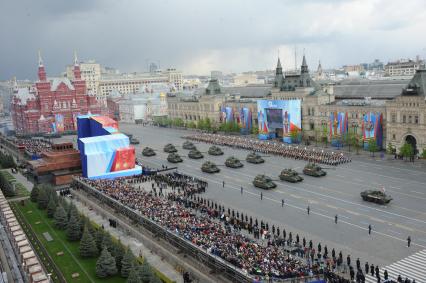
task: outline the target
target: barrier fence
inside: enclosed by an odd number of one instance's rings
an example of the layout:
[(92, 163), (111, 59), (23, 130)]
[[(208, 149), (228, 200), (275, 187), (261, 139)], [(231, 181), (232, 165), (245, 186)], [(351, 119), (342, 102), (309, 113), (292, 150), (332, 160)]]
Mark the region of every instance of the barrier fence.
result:
[[(211, 254), (176, 234), (166, 229), (140, 213), (130, 208), (125, 206), (118, 201), (93, 188), (79, 179), (74, 177), (73, 184), (73, 188), (82, 190), (89, 195), (112, 208), (117, 212), (121, 213), (158, 237), (169, 243), (181, 251), (195, 259), (200, 263), (212, 269), (216, 274), (220, 274), (233, 282), (249, 283), (253, 282), (254, 279), (237, 267), (226, 262), (219, 257)], [(322, 279), (324, 276), (306, 276), (308, 277), (285, 279), (278, 280), (274, 278), (274, 282), (289, 282), (293, 283), (310, 282)]]

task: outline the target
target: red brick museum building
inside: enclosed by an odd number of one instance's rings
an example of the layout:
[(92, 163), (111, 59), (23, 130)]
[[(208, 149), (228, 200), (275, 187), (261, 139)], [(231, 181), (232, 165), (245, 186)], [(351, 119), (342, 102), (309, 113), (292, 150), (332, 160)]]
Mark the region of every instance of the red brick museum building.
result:
[(38, 77), (38, 81), (30, 87), (24, 88), (18, 88), (15, 83), (11, 105), (11, 110), (13, 123), (15, 128), (16, 134), (59, 133), (65, 131), (76, 131), (76, 117), (81, 114), (101, 114), (102, 110), (94, 95), (87, 93), (86, 82), (81, 79), (81, 74), (76, 55), (74, 59), (74, 81), (64, 77), (48, 79), (46, 73), (41, 57), (39, 54)]

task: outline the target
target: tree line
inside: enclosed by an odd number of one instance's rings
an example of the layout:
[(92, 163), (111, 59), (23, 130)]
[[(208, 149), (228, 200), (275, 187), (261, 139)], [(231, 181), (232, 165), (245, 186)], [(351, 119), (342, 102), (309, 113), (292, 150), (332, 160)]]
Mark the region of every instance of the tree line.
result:
[(65, 197), (59, 196), (52, 186), (46, 185), (35, 185), (31, 191), (30, 200), (36, 204), (40, 210), (46, 211), (47, 217), (53, 219), (54, 226), (60, 230), (64, 230), (67, 240), (71, 242), (80, 241), (79, 251), (81, 258), (97, 258), (95, 271), (98, 278), (106, 278), (117, 275), (127, 279), (128, 283), (158, 283), (162, 282), (154, 273), (146, 259), (141, 265), (129, 247), (125, 247), (119, 240), (115, 241), (108, 232), (101, 228), (96, 226), (85, 216), (80, 214), (75, 205), (71, 202), (66, 201)]

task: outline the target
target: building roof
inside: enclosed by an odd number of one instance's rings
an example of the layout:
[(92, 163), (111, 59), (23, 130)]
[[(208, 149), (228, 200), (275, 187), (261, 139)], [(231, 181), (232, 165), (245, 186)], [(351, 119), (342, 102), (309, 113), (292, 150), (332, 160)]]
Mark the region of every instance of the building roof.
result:
[(272, 85), (248, 85), (250, 86), (236, 87), (224, 87), (223, 90), (224, 93), (228, 93), (232, 95), (243, 97), (263, 97), (267, 96), (270, 92)]
[(74, 90), (74, 87), (69, 79), (64, 77), (60, 77), (62, 78), (54, 78), (51, 85), (51, 91), (56, 91), (60, 84), (63, 83), (69, 88), (67, 89)]
[(401, 94), (402, 89), (407, 85), (407, 80), (385, 81), (379, 81), (357, 80), (352, 80), (354, 81), (343, 82), (334, 86), (334, 95), (338, 98), (359, 98), (368, 97), (386, 99), (391, 99)]
[(408, 84), (403, 90), (401, 95), (413, 95), (426, 96), (426, 70), (424, 69), (419, 69), (421, 70), (417, 70), (415, 74), (411, 80)]
[(36, 98), (34, 93), (29, 90), (31, 89), (27, 88), (19, 88), (17, 94), (16, 92), (15, 97), (19, 99), (20, 100), (19, 104), (22, 105), (26, 105), (28, 100)]

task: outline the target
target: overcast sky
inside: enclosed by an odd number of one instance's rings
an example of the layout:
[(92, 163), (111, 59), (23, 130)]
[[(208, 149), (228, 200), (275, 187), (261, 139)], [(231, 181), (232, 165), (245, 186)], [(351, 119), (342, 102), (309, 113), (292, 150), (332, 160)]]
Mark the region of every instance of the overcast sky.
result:
[(114, 67), (126, 72), (146, 70), (148, 61), (160, 62), (162, 68), (175, 67), (187, 74), (209, 74), (210, 70), (219, 70), (226, 72), (273, 69), (279, 51), (284, 68), (294, 68), (294, 48), (298, 51), (298, 66), (304, 49), (310, 69), (316, 69), (319, 59), (325, 68), (371, 61), (376, 57), (384, 61), (426, 55), (426, 0), (213, 0), (155, 0), (151, 1), (135, 0), (0, 0), (0, 81), (16, 76), (20, 79), (35, 79), (37, 64), (37, 49), (41, 50), (48, 75), (60, 74), (73, 59), (73, 49), (77, 50), (80, 60), (94, 59), (104, 65)]

